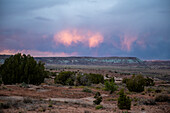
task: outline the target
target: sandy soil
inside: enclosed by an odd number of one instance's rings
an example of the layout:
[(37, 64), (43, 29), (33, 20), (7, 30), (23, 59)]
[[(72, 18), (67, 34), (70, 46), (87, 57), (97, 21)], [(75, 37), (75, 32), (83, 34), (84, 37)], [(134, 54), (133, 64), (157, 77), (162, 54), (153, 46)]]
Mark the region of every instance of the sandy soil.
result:
[[(4, 86), (0, 86), (0, 102), (2, 103), (9, 102), (12, 106), (7, 109), (1, 109), (1, 112), (8, 113), (19, 113), (17, 112), (26, 113), (34, 113), (38, 112), (55, 113), (111, 113), (113, 112), (122, 113), (122, 109), (121, 111), (117, 106), (117, 99), (119, 95), (116, 94), (119, 92), (114, 92), (114, 94), (109, 94), (109, 92), (95, 89), (90, 89), (95, 93), (90, 93), (82, 92), (82, 88), (69, 87), (65, 87), (61, 86), (60, 87), (45, 85), (36, 86), (32, 85), (31, 84), (29, 88), (25, 88), (18, 86), (20, 85), (2, 85)], [(132, 101), (131, 110), (127, 111), (131, 113), (169, 113), (170, 111), (170, 103), (166, 102), (157, 102), (156, 105), (145, 105), (141, 104), (138, 102)], [(102, 109), (96, 110), (94, 104), (93, 106), (94, 95), (98, 90), (102, 94), (103, 100), (101, 104), (105, 107)], [(141, 93), (130, 93), (132, 94), (127, 94), (132, 98), (153, 99), (154, 97), (150, 93), (142, 95)], [(29, 97), (31, 100), (31, 102), (24, 102), (24, 99)], [(48, 107), (51, 103), (52, 107)]]

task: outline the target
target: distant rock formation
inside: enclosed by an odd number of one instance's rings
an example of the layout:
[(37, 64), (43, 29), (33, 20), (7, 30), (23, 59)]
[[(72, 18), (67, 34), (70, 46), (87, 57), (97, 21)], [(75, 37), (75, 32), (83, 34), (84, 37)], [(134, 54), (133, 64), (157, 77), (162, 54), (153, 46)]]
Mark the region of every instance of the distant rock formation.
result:
[[(138, 58), (134, 57), (35, 57), (36, 62), (37, 61), (41, 61), (47, 64), (51, 64), (68, 65), (143, 65), (144, 63), (143, 61)], [(0, 63), (3, 64), (5, 60), (5, 59), (10, 57), (10, 55), (0, 55)]]
[(117, 64), (122, 65), (139, 65), (143, 64), (143, 61), (135, 57), (37, 57), (35, 58), (38, 62), (39, 60), (44, 62), (48, 64), (52, 64), (67, 65), (119, 65)]

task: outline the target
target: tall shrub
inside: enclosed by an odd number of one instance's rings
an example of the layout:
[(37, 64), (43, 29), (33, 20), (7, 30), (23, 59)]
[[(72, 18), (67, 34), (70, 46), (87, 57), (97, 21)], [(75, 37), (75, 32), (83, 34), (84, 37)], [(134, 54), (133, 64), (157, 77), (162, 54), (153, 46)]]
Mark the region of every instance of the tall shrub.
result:
[(91, 74), (86, 74), (87, 77), (90, 82), (94, 84), (104, 83), (104, 76), (100, 74), (89, 73)]
[(130, 110), (131, 106), (131, 101), (129, 97), (125, 95), (124, 90), (125, 89), (121, 89), (119, 93), (118, 104), (119, 109), (126, 109)]
[(145, 79), (145, 86), (154, 86), (155, 85), (154, 80), (148, 77), (146, 78)]
[(84, 73), (86, 74), (78, 74), (77, 77), (77, 85), (83, 85), (87, 86), (88, 85), (95, 84), (104, 83), (104, 79), (103, 75), (99, 74), (95, 74), (91, 73), (90, 74)]
[(38, 62), (38, 64), (34, 59), (34, 58), (29, 55), (26, 56), (25, 54), (21, 55), (21, 53), (20, 53), (13, 55), (6, 59), (4, 63), (0, 68), (0, 74), (2, 78), (3, 83), (6, 84), (22, 83), (24, 82), (28, 84), (39, 84), (43, 82), (46, 75), (44, 64), (42, 62)]
[(102, 102), (102, 97), (100, 93), (101, 92), (97, 92), (94, 97), (96, 99), (92, 102), (95, 104), (98, 105)]
[(133, 76), (129, 79), (126, 81), (126, 85), (129, 91), (140, 92), (144, 91), (145, 82), (145, 78), (141, 75), (136, 75), (138, 76)]
[(113, 80), (111, 81), (105, 81), (105, 89), (106, 91), (110, 91), (110, 95), (111, 94), (118, 89), (117, 88), (117, 87)]
[(60, 72), (59, 75), (56, 76), (54, 82), (59, 84), (66, 85), (74, 85), (74, 82), (76, 78), (75, 75), (75, 73), (70, 71), (63, 71), (65, 72)]

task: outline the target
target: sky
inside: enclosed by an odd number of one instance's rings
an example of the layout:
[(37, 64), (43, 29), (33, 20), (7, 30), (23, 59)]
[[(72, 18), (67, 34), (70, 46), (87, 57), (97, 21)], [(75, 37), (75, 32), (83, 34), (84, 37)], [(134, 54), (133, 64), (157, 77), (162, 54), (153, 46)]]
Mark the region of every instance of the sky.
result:
[(19, 53), (30, 54), (35, 57), (40, 56), (44, 57), (83, 56), (105, 57), (112, 56), (137, 57), (141, 59), (162, 59), (160, 60), (170, 59), (170, 0), (0, 0), (0, 54), (12, 54)]

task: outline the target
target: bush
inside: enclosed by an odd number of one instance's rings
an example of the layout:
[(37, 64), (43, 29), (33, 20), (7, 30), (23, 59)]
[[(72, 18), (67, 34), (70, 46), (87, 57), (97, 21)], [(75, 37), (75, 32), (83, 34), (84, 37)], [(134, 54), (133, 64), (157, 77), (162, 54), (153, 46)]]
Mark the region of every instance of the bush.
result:
[(102, 105), (98, 105), (97, 104), (96, 109), (102, 109), (104, 107)]
[(125, 83), (126, 84), (129, 79), (127, 78), (123, 78), (122, 83)]
[(168, 101), (169, 102), (170, 101), (170, 97), (168, 95), (162, 94), (161, 95), (157, 95), (155, 98), (155, 101), (158, 102), (164, 102)]
[(87, 88), (83, 88), (82, 92), (83, 90), (83, 92), (92, 93), (91, 89)]
[(74, 85), (74, 82), (76, 78), (75, 73), (70, 71), (63, 71), (65, 72), (60, 72), (59, 75), (56, 76), (54, 80), (54, 82), (59, 84), (66, 85)]
[(105, 81), (105, 89), (106, 91), (110, 91), (110, 95), (111, 94), (118, 89), (117, 88), (117, 87), (113, 80), (112, 81), (108, 82), (110, 81)]
[(100, 92), (97, 92), (94, 97), (96, 100), (93, 101), (94, 104), (99, 105), (102, 101), (102, 95), (101, 97)]
[(144, 105), (156, 105), (156, 103), (154, 99), (142, 99), (138, 102)]
[(26, 103), (32, 103), (33, 102), (31, 98), (27, 97), (24, 97), (23, 102)]
[(46, 77), (46, 73), (44, 69), (44, 64), (42, 62), (38, 62), (38, 64), (34, 59), (34, 58), (29, 55), (26, 56), (25, 54), (21, 55), (19, 52), (18, 54), (10, 56), (10, 57), (6, 59), (4, 63), (0, 68), (0, 74), (2, 78), (3, 83), (6, 84), (11, 84), (20, 83), (24, 82), (28, 84), (39, 84), (43, 82), (45, 77)]
[(148, 77), (146, 78), (145, 79), (145, 86), (154, 86), (155, 84), (153, 80), (154, 79), (152, 79)]
[(137, 76), (133, 76), (129, 79), (127, 80), (126, 85), (129, 91), (140, 92), (144, 91), (145, 82), (145, 78), (143, 76), (139, 75)]
[(85, 75), (87, 74), (78, 74), (77, 76), (76, 85), (89, 86), (91, 84), (87, 76)]
[(152, 88), (147, 88), (146, 91), (150, 93), (150, 92), (154, 92), (156, 90)]
[(115, 82), (115, 81), (114, 77), (111, 78), (107, 81), (111, 82)]
[(90, 82), (91, 83), (95, 84), (104, 83), (104, 76), (100, 74), (96, 74), (90, 73), (91, 74), (86, 74), (87, 78)]
[(5, 103), (0, 103), (0, 109), (7, 109), (11, 107), (11, 104), (8, 102), (3, 102)]
[(129, 109), (130, 110), (131, 105), (131, 101), (129, 97), (124, 94), (124, 90), (122, 88), (121, 91), (119, 93), (120, 97), (119, 95), (118, 101), (118, 105), (119, 109)]
[(26, 88), (30, 88), (29, 87), (24, 81), (21, 85), (20, 83), (20, 87)]
[(155, 93), (161, 93), (163, 91), (161, 89), (157, 89), (156, 88)]
[(56, 72), (54, 72), (46, 71), (47, 75), (50, 76), (56, 76)]
[(99, 74), (95, 74), (89, 73), (91, 74), (78, 74), (77, 77), (77, 82), (76, 80), (77, 84), (77, 85), (90, 86), (88, 85), (95, 84), (104, 83), (104, 79), (103, 75)]

